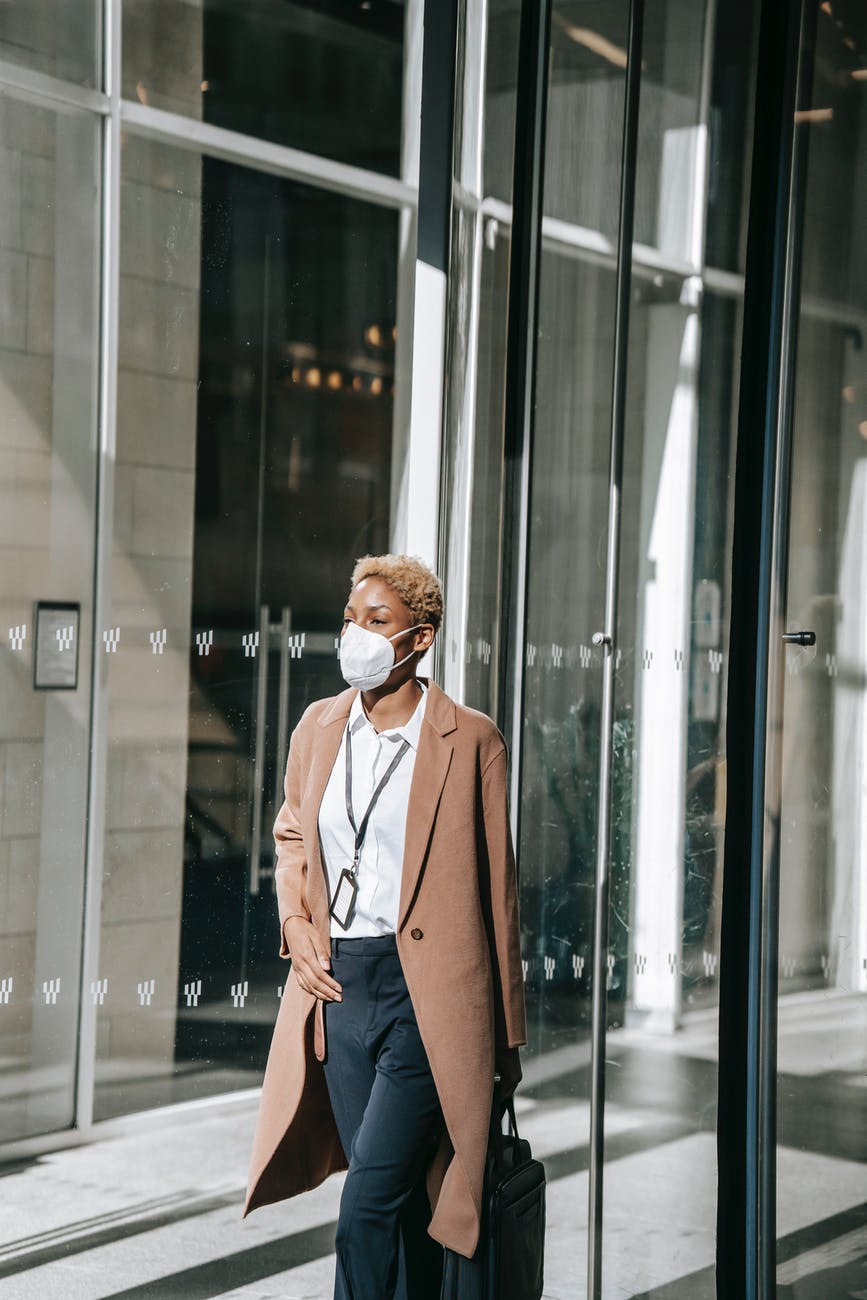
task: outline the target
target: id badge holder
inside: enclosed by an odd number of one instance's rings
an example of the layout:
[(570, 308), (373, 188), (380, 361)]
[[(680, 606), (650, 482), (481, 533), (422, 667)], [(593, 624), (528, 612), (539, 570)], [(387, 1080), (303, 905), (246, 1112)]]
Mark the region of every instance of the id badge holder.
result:
[(358, 884), (352, 871), (345, 867), (341, 873), (330, 909), (330, 914), (341, 928), (348, 929), (352, 922), (358, 891)]

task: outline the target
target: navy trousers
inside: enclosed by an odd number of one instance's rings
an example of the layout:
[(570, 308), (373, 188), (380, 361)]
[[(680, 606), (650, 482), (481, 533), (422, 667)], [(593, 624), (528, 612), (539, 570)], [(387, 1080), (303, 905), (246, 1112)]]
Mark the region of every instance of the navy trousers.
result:
[(426, 1231), (431, 1213), (423, 1175), (442, 1121), (437, 1094), (403, 974), (394, 934), (376, 937), (331, 939), (332, 975), (343, 987), (342, 1001), (325, 1003), (326, 1046), (325, 1077), (338, 1130), (349, 1164), (341, 1198), (336, 1237), (335, 1300), (438, 1300), (441, 1286), (443, 1251)]

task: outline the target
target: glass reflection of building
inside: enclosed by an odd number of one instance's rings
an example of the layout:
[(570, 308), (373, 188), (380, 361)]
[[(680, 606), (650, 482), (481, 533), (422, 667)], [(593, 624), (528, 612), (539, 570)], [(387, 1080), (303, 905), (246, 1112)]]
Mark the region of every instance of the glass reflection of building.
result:
[[(453, 696), (496, 716), (511, 743), (531, 1042), (525, 1052), (525, 1124), (549, 1167), (550, 1294), (582, 1296), (588, 1241), (592, 987), (603, 649), (592, 641), (605, 619), (618, 231), (630, 5), (553, 2), (550, 15), (532, 445), (522, 481), (503, 441), (514, 224), (523, 196), (513, 193), (521, 53), (521, 0), (465, 0), (459, 7), (454, 114), (451, 224), (442, 360), (430, 342), (425, 263), (416, 263), (423, 38), (421, 1), (357, 3), (13, 0), (0, 8), (0, 1008), (4, 1149), (171, 1103), (214, 1097), (258, 1085), (286, 967), (275, 957), (270, 837), (289, 732), (309, 700), (338, 689), (334, 626), (353, 558), (368, 550), (411, 548), (437, 563), (447, 583), (447, 619), (434, 672)], [(765, 77), (760, 0), (739, 7), (657, 0), (645, 6), (638, 113), (611, 754), (603, 1262), (606, 1295), (711, 1296), (717, 1217), (717, 1098), (733, 1065), (718, 1050), (729, 714), (760, 707), (728, 696), (729, 628), (743, 594), (733, 576), (741, 346), (752, 290), (747, 262), (755, 104)], [(867, 636), (865, 285), (864, 247), (867, 27), (857, 5), (804, 3), (786, 266), (790, 415), (780, 422), (776, 509), (777, 630), (810, 629), (815, 643), (783, 647), (778, 697), (764, 702), (780, 771), (770, 861), (780, 881), (776, 960), (777, 1281), (782, 1294), (799, 1295), (798, 1233), (862, 1224), (867, 1133), (858, 1094), (867, 1043)], [(56, 607), (57, 653), (77, 656), (76, 689), (35, 689), (36, 602)], [(439, 475), (420, 393), (443, 395)], [(517, 564), (525, 629), (509, 609)], [(845, 1295), (829, 1264), (824, 1296)]]

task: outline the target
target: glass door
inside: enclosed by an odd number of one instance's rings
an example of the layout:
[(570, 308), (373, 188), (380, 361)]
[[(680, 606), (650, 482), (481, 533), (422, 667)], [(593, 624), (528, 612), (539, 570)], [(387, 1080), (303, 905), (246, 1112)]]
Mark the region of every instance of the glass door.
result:
[(778, 567), (785, 579), (775, 645), (783, 639), (775, 695), (780, 711), (776, 743), (779, 808), (771, 804), (768, 822), (778, 828), (770, 844), (769, 865), (778, 883), (776, 1150), (777, 1296), (829, 1300), (861, 1294), (867, 1289), (867, 927), (867, 316), (867, 246), (864, 239), (864, 187), (867, 174), (867, 20), (862, 6), (821, 5), (806, 25), (808, 46), (802, 52), (802, 94), (796, 119), (797, 209), (790, 254), (798, 265), (800, 282), (792, 318), (792, 415)]

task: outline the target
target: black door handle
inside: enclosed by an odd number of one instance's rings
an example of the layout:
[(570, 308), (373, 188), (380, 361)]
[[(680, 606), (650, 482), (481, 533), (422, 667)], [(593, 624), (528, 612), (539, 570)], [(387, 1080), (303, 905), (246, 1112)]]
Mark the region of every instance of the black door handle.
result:
[(811, 646), (816, 644), (816, 635), (814, 631), (806, 630), (803, 631), (783, 633), (782, 638), (785, 643), (806, 646)]

